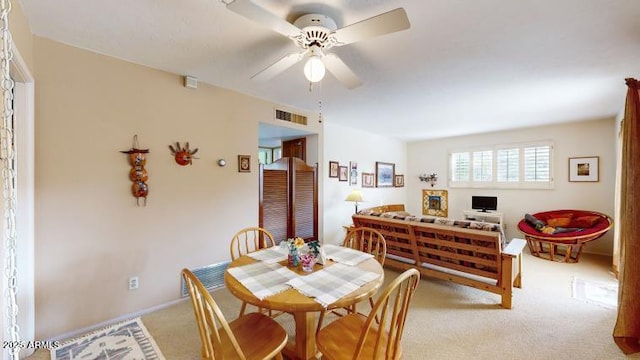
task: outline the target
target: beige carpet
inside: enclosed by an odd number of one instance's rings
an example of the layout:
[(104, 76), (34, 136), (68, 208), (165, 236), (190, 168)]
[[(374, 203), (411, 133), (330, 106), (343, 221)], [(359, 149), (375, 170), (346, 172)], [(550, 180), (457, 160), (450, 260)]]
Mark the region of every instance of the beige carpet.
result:
[[(523, 289), (515, 289), (512, 310), (506, 310), (499, 307), (499, 296), (471, 288), (443, 281), (425, 278), (421, 280), (412, 304), (403, 339), (404, 359), (598, 359), (640, 359), (640, 355), (626, 358), (613, 342), (612, 333), (616, 317), (616, 311), (572, 298), (572, 281), (574, 277), (601, 282), (615, 282), (610, 270), (611, 258), (584, 254), (578, 264), (557, 263), (533, 257), (525, 253), (524, 264)], [(198, 359), (200, 344), (190, 303), (186, 301), (172, 307), (142, 317), (143, 321), (168, 360)], [(240, 303), (224, 289), (212, 292), (214, 297), (228, 318), (232, 319), (237, 316)], [(49, 353), (40, 351), (28, 359), (48, 359)], [(386, 270), (386, 283), (398, 273)], [(279, 317), (283, 323), (290, 323), (288, 315)]]

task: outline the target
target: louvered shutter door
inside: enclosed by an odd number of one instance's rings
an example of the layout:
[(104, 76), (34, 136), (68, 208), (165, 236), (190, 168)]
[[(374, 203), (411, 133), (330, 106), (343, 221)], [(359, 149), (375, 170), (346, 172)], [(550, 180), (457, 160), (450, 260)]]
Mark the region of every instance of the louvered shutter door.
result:
[(289, 208), (288, 199), (288, 187), (289, 179), (287, 170), (270, 170), (263, 170), (262, 217), (260, 226), (272, 234), (276, 243), (287, 239), (288, 219)]

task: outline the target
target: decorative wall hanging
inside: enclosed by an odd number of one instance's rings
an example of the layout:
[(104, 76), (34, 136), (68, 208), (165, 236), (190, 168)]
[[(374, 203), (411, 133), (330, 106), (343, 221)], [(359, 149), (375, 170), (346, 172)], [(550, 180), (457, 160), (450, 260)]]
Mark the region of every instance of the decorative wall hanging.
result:
[(189, 142), (186, 142), (184, 147), (181, 147), (180, 143), (176, 141), (176, 146), (169, 145), (170, 150), (174, 156), (176, 163), (182, 166), (191, 165), (193, 159), (198, 159), (192, 155), (197, 154), (198, 148), (191, 150), (189, 148)]
[(357, 162), (350, 162), (350, 185), (357, 185), (358, 183), (358, 179)]
[(132, 193), (136, 200), (137, 206), (141, 206), (140, 200), (142, 199), (142, 206), (146, 206), (146, 201), (148, 193), (148, 187), (146, 183), (148, 179), (148, 175), (146, 170), (144, 167), (146, 163), (146, 154), (149, 153), (149, 149), (139, 149), (139, 147), (137, 135), (134, 135), (132, 148), (126, 151), (121, 151), (121, 153), (128, 154), (131, 167), (132, 167), (129, 173), (129, 179), (133, 182), (132, 189)]
[(238, 155), (238, 172), (249, 172), (251, 171), (250, 164), (251, 164), (250, 159), (250, 155)]
[(404, 175), (395, 175), (394, 178), (394, 187), (404, 187)]
[(391, 163), (380, 162), (376, 162), (376, 187), (393, 187), (394, 183), (395, 168), (395, 164)]
[(448, 217), (448, 190), (426, 190), (422, 189), (422, 214), (427, 215), (443, 217)]
[(594, 156), (592, 157), (581, 157), (569, 158), (569, 182), (599, 182), (599, 156)]
[(419, 175), (420, 182), (421, 181), (430, 183), (431, 187), (432, 187), (437, 184), (438, 179), (438, 175), (435, 173), (429, 174), (431, 175), (423, 174)]

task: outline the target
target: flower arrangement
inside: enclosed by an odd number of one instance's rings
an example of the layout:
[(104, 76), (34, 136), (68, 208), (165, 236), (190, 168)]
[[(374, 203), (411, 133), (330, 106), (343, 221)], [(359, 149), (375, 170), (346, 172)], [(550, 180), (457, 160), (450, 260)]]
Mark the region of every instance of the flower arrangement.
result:
[(289, 250), (288, 259), (288, 266), (294, 267), (299, 265), (300, 255), (299, 253), (301, 248), (305, 245), (305, 240), (299, 237), (295, 237), (297, 238), (287, 239), (287, 245)]
[(305, 241), (301, 237), (297, 237), (295, 238), (289, 239), (287, 240), (287, 244), (289, 248), (290, 251), (297, 251), (302, 247), (305, 245)]
[(300, 263), (301, 261), (303, 271), (308, 272), (314, 271), (313, 270), (313, 268), (316, 262), (316, 258), (313, 253), (309, 252), (309, 253), (302, 254), (300, 257)]

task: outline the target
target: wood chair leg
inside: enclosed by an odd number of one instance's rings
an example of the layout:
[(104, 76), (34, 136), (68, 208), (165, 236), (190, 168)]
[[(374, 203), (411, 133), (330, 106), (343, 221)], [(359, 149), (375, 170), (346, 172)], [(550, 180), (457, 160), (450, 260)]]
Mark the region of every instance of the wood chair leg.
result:
[(240, 312), (239, 316), (243, 316), (245, 312), (246, 308), (246, 302), (243, 302), (241, 306)]
[(280, 352), (276, 354), (275, 359), (278, 360), (283, 360), (283, 356), (281, 352)]

